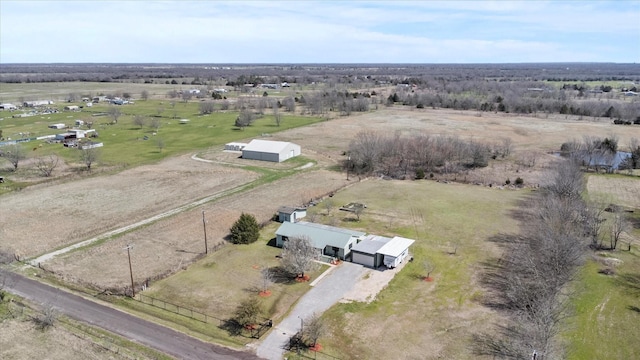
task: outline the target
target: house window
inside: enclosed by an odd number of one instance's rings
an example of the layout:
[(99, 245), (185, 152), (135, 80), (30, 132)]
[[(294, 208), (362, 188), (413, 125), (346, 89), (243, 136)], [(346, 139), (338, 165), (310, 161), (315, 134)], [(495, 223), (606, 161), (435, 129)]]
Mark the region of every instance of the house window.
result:
[(352, 249), (353, 244), (351, 242), (349, 245), (349, 249)]

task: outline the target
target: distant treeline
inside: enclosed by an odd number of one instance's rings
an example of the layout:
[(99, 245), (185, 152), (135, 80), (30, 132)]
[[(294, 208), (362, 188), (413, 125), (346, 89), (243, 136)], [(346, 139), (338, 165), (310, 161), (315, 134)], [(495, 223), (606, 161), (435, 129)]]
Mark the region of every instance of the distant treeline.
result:
[(248, 83), (276, 83), (283, 82), (307, 84), (315, 82), (361, 84), (365, 85), (411, 83), (421, 85), (434, 80), (455, 82), (472, 80), (509, 81), (553, 81), (570, 82), (593, 81), (619, 81), (640, 82), (640, 64), (593, 63), (540, 63), (536, 64), (241, 64), (41, 64), (1, 64), (0, 69), (0, 82), (12, 83), (86, 81), (90, 82), (146, 82), (150, 83), (171, 81), (182, 82), (176, 79), (199, 79), (198, 85), (206, 85), (211, 82), (227, 81), (230, 85)]
[[(553, 86), (534, 81), (502, 82), (476, 80), (454, 81), (430, 81), (418, 86), (400, 88), (386, 98), (387, 106), (398, 103), (419, 108), (447, 108), (459, 110), (474, 110), (482, 112), (497, 112), (527, 114), (559, 114), (589, 117), (601, 117), (610, 118), (618, 124), (640, 124), (640, 96), (635, 92), (637, 88), (632, 85), (612, 91), (612, 87), (598, 86), (591, 88), (582, 85), (567, 83), (560, 87)], [(620, 93), (627, 90), (629, 96)]]

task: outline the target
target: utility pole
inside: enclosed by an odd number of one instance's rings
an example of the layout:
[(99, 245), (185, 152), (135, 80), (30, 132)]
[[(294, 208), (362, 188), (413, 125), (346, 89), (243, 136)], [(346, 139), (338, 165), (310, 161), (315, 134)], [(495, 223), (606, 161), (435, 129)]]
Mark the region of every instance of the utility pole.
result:
[(302, 317), (298, 316), (300, 318), (301, 322), (301, 326), (300, 335), (298, 340), (298, 344), (297, 350), (299, 354), (300, 352), (300, 348), (302, 345), (303, 336), (304, 326), (304, 322)]
[(205, 211), (203, 209), (202, 213), (202, 216), (204, 232), (205, 250), (205, 254), (208, 254), (207, 238), (206, 227), (205, 215)]
[(127, 250), (129, 265), (131, 281), (132, 293), (132, 297), (135, 297), (135, 291), (133, 277), (132, 272), (132, 268), (130, 254), (130, 249), (134, 248), (130, 245), (128, 245), (125, 249)]

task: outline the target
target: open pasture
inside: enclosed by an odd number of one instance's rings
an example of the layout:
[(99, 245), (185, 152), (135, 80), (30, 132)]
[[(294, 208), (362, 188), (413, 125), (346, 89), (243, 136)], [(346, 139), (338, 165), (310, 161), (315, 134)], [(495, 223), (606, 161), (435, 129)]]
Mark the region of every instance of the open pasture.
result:
[(257, 177), (255, 173), (233, 168), (191, 160), (187, 155), (168, 159), (158, 164), (136, 167), (119, 173), (54, 184), (45, 184), (29, 187), (21, 191), (4, 195), (0, 207), (0, 248), (25, 257), (30, 257), (90, 238), (120, 227), (128, 225), (212, 194), (249, 182)]
[[(222, 148), (223, 144), (273, 133), (317, 122), (318, 118), (300, 116), (283, 113), (280, 126), (277, 126), (271, 114), (267, 112), (264, 117), (255, 120), (252, 125), (241, 130), (234, 126), (238, 113), (233, 111), (200, 115), (199, 102), (189, 102), (148, 100), (114, 107), (122, 113), (116, 124), (113, 117), (107, 114), (114, 106), (100, 103), (78, 112), (64, 111), (21, 118), (11, 118), (15, 112), (0, 111), (0, 127), (3, 131), (3, 137), (17, 139), (24, 137), (33, 138), (64, 133), (65, 129), (56, 130), (47, 127), (51, 124), (61, 123), (73, 128), (76, 119), (86, 123), (93, 122), (92, 127), (98, 134), (98, 138), (91, 140), (101, 142), (105, 145), (100, 149), (99, 166), (134, 166), (157, 161), (175, 155), (216, 146)], [(76, 169), (82, 166), (76, 149), (63, 147), (61, 143), (49, 144), (43, 140), (33, 140), (22, 145), (28, 158), (33, 158), (54, 153), (70, 163), (74, 163)], [(8, 177), (22, 180), (27, 177), (33, 178), (33, 174), (25, 174), (19, 167), (17, 175), (8, 171), (9, 163), (2, 160), (0, 164), (0, 173)], [(140, 116), (145, 120), (142, 126), (134, 124), (135, 116)], [(63, 176), (59, 171), (54, 171), (53, 176)], [(187, 124), (180, 123), (180, 119), (189, 119)], [(53, 106), (62, 110), (64, 104)], [(86, 129), (85, 125), (80, 128)]]
[(281, 205), (300, 205), (344, 186), (347, 182), (341, 174), (321, 169), (301, 172), (215, 201), (126, 233), (118, 237), (87, 249), (73, 252), (53, 259), (45, 264), (46, 268), (54, 271), (66, 279), (103, 288), (123, 289), (130, 284), (126, 254), (122, 249), (129, 244), (134, 246), (131, 255), (135, 280), (139, 284), (149, 278), (154, 279), (160, 275), (179, 271), (204, 252), (204, 230), (202, 220), (202, 210), (207, 220), (207, 232), (208, 244), (211, 249), (217, 244), (224, 243), (230, 228), (243, 211), (255, 216), (259, 223), (268, 222)]

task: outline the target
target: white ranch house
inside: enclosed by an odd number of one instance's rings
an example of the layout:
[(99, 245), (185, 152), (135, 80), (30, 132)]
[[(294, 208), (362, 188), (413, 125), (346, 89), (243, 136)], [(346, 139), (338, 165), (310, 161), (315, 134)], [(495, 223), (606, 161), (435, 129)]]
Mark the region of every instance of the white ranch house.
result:
[(394, 268), (400, 265), (409, 255), (409, 248), (415, 241), (411, 239), (396, 236), (391, 238), (374, 235), (367, 235), (362, 232), (325, 225), (301, 221), (296, 223), (285, 221), (276, 232), (276, 246), (282, 247), (289, 238), (298, 237), (308, 238), (312, 244), (318, 251), (318, 255), (323, 255), (349, 261), (373, 268), (384, 266), (388, 268)]
[(337, 258), (343, 260), (347, 258), (352, 248), (357, 242), (365, 237), (365, 233), (357, 231), (319, 224), (301, 221), (296, 223), (290, 222), (283, 222), (276, 232), (276, 246), (283, 247), (284, 243), (290, 238), (299, 237), (306, 237), (318, 251), (318, 255), (323, 255)]

